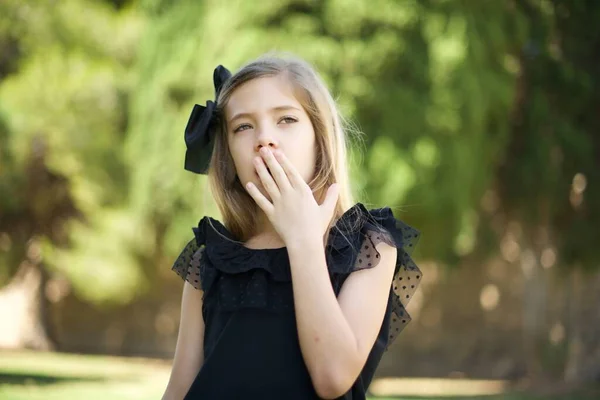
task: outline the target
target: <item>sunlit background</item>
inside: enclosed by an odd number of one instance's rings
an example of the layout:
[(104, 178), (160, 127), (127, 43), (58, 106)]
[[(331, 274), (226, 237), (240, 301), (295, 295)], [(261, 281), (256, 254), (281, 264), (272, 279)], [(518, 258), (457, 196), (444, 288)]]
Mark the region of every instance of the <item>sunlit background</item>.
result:
[(390, 399), (492, 398), (497, 399), (600, 399), (600, 3), (594, 0), (273, 0), (239, 1), (193, 0), (0, 0), (0, 349), (0, 399), (158, 399), (166, 385), (177, 335), (182, 282), (169, 268), (182, 248), (192, 237), (191, 229), (204, 214), (219, 218), (204, 178), (183, 170), (183, 131), (193, 105), (213, 98), (212, 71), (220, 63), (233, 70), (267, 50), (289, 51), (312, 62), (330, 87), (345, 116), (364, 134), (364, 141), (353, 144), (352, 169), (356, 199), (369, 207), (390, 206), (400, 218), (423, 232), (415, 257), (425, 276), (408, 309), (413, 319), (383, 359), (369, 394)]

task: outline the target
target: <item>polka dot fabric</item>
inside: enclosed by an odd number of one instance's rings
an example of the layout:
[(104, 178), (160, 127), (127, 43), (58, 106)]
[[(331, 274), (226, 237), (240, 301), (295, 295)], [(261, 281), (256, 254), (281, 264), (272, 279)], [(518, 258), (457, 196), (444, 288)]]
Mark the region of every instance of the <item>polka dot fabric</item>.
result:
[[(215, 308), (228, 312), (249, 308), (256, 308), (278, 313), (293, 312), (293, 296), (290, 266), (286, 248), (266, 249), (249, 249), (233, 239), (231, 234), (220, 222), (205, 216), (194, 230), (195, 238), (187, 244), (175, 262), (172, 268), (177, 274), (196, 288), (204, 291), (203, 313), (207, 312), (206, 308)], [(337, 296), (346, 278), (353, 272), (376, 267), (381, 257), (376, 248), (379, 243), (384, 242), (397, 248), (398, 252), (395, 274), (391, 287), (387, 314), (380, 335), (386, 334), (387, 349), (411, 319), (405, 308), (415, 292), (422, 278), (421, 273), (410, 256), (419, 238), (419, 231), (396, 219), (389, 208), (376, 209), (368, 211), (361, 203), (357, 203), (340, 217), (330, 231), (325, 252), (330, 278)]]
[[(411, 318), (405, 308), (408, 303), (413, 296), (421, 280), (422, 276), (421, 272), (411, 258), (409, 254), (404, 248), (411, 250), (415, 246), (420, 234), (417, 230), (402, 223), (403, 222), (397, 221), (396, 232), (401, 232), (402, 238), (402, 242), (401, 249), (398, 253), (397, 263), (391, 290), (391, 309), (392, 313), (391, 317), (388, 340), (388, 347), (411, 320)], [(382, 241), (392, 246), (397, 247), (396, 241), (394, 240), (392, 235), (380, 232), (369, 231), (367, 235), (371, 245), (365, 245), (361, 253), (366, 259), (379, 259), (379, 254), (375, 248), (376, 245)], [(360, 257), (357, 269), (361, 266)]]
[(202, 253), (203, 248), (199, 247), (195, 239), (192, 239), (184, 248), (175, 262), (172, 268), (180, 277), (188, 282), (197, 289), (201, 290), (200, 270)]
[(345, 215), (338, 224), (331, 238), (331, 249), (328, 253), (328, 263), (334, 287), (339, 290), (350, 273), (365, 269), (375, 268), (379, 264), (380, 254), (375, 247), (380, 243), (384, 242), (397, 249), (397, 258), (395, 272), (390, 291), (388, 310), (389, 324), (387, 335), (387, 349), (391, 345), (399, 334), (412, 319), (405, 308), (412, 298), (422, 279), (422, 273), (412, 259), (411, 255), (420, 237), (420, 232), (414, 228), (395, 218), (389, 207), (367, 211), (363, 205), (359, 203), (350, 212), (351, 217)]

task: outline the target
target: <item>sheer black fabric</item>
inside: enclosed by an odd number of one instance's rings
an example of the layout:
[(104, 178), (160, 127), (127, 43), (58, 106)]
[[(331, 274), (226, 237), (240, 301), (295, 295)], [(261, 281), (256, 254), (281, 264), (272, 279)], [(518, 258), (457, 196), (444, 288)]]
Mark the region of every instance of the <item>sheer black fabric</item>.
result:
[[(300, 399), (318, 398), (312, 387), (311, 380), (302, 358), (296, 328), (290, 266), (286, 248), (264, 249), (250, 249), (235, 240), (222, 223), (205, 216), (193, 230), (195, 237), (184, 248), (171, 269), (203, 293), (202, 314), (205, 322), (204, 363), (188, 393), (187, 399), (214, 399), (255, 398), (264, 400), (273, 398)], [(421, 272), (410, 256), (420, 236), (417, 230), (396, 219), (389, 208), (367, 210), (362, 203), (358, 203), (340, 217), (330, 231), (325, 251), (332, 286), (337, 297), (347, 277), (355, 271), (376, 267), (381, 259), (376, 247), (382, 241), (396, 248), (398, 253), (394, 277), (390, 287), (387, 310), (377, 339), (361, 373), (351, 390), (341, 399), (363, 399), (382, 355), (411, 319), (405, 308), (421, 281)]]

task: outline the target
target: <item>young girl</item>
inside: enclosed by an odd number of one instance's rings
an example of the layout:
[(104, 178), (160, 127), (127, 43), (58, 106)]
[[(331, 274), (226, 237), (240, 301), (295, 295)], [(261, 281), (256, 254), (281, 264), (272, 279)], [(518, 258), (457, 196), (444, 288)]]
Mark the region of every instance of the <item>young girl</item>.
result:
[(352, 204), (346, 161), (346, 139), (334, 101), (316, 72), (302, 60), (264, 57), (246, 65), (233, 76), (220, 65), (214, 72), (216, 99), (194, 107), (185, 132), (186, 152), (185, 169), (206, 175), (225, 223), (205, 216), (193, 230), (194, 235), (172, 267), (184, 280), (180, 326), (171, 376), (163, 399), (363, 399), (384, 351), (410, 319), (404, 308), (422, 277), (409, 255), (420, 234), (395, 218), (389, 208), (368, 210), (360, 203)]

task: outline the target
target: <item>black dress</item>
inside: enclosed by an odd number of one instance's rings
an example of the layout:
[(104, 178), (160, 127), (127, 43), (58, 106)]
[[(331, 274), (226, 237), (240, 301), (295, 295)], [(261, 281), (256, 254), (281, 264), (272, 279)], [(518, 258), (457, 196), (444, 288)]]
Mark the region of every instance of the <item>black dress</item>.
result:
[[(260, 399), (318, 399), (302, 357), (296, 326), (290, 266), (286, 248), (264, 249), (250, 249), (235, 241), (231, 234), (220, 222), (205, 216), (193, 230), (195, 236), (182, 251), (172, 269), (195, 287), (204, 291), (202, 313), (205, 324), (204, 363), (184, 399)], [(340, 217), (330, 232), (325, 251), (330, 278), (336, 297), (346, 279), (353, 271), (376, 267), (380, 257), (374, 246), (383, 241), (398, 248), (396, 271), (391, 283), (387, 310), (378, 337), (360, 374), (351, 389), (339, 399), (365, 399), (367, 390), (383, 353), (410, 319), (404, 307), (411, 298), (421, 278), (421, 272), (409, 256), (419, 237), (419, 232), (395, 218), (389, 208), (367, 210), (361, 203), (357, 203)]]

